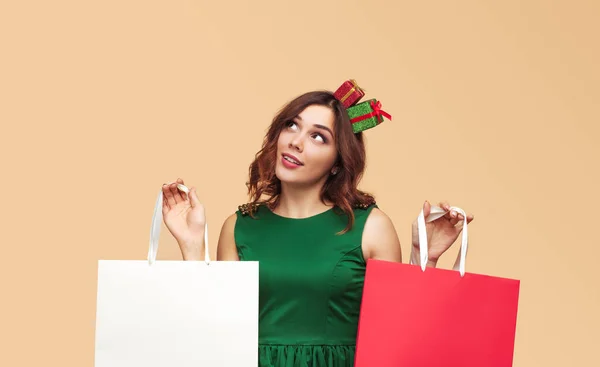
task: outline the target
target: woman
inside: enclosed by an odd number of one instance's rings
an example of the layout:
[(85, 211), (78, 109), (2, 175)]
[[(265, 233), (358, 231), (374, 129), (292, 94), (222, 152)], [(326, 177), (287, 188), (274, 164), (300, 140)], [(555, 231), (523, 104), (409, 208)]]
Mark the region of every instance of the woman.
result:
[[(402, 262), (401, 246), (392, 221), (377, 207), (373, 196), (358, 190), (357, 186), (365, 167), (365, 150), (362, 133), (354, 134), (345, 109), (332, 93), (319, 91), (302, 94), (282, 109), (273, 120), (262, 146), (250, 167), (248, 188), (251, 200), (226, 219), (221, 229), (217, 253), (217, 260), (256, 260), (260, 262), (259, 327), (259, 366), (352, 366), (365, 270), (367, 258)], [(185, 260), (203, 260), (204, 210), (193, 187), (188, 195), (177, 190), (177, 183), (184, 184), (179, 178), (175, 183), (163, 185), (164, 201), (163, 212), (165, 224), (178, 242)], [(428, 224), (429, 246), (429, 266), (435, 266), (438, 258), (458, 237), (461, 226), (455, 226), (465, 218), (450, 211), (446, 216)], [(412, 264), (419, 264), (419, 247), (415, 221), (413, 228)], [(424, 205), (424, 215), (429, 216), (430, 206), (426, 201)], [(448, 211), (449, 205), (442, 202), (441, 207)]]

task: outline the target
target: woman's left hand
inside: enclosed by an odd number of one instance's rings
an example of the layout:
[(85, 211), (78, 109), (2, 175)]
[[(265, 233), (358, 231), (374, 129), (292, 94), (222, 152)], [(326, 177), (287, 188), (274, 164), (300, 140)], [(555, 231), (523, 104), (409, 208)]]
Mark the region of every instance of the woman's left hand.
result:
[[(462, 214), (451, 210), (451, 206), (446, 202), (442, 202), (438, 205), (447, 212), (445, 215), (431, 222), (426, 222), (426, 229), (428, 241), (428, 256), (429, 262), (428, 266), (435, 265), (442, 254), (451, 247), (462, 231), (464, 218)], [(417, 223), (416, 219), (412, 226), (412, 250), (414, 254), (419, 254), (419, 237)], [(429, 215), (431, 210), (430, 203), (426, 201), (423, 207), (423, 214), (426, 220)], [(475, 216), (467, 214), (467, 224), (469, 224)], [(416, 259), (420, 258), (416, 255)]]

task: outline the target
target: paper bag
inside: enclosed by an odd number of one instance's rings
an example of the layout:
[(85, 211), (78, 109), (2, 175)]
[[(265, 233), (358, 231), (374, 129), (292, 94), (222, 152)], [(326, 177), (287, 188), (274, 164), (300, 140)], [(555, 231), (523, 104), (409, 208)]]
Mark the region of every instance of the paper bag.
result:
[(258, 263), (247, 261), (210, 261), (207, 234), (205, 230), (206, 261), (156, 261), (159, 234), (162, 223), (162, 190), (156, 202), (153, 219), (147, 260), (100, 260), (98, 264), (98, 277), (95, 346), (95, 367), (213, 367), (217, 366), (256, 367), (258, 362)]
[[(468, 238), (466, 220), (463, 224), (459, 271), (431, 268), (424, 266), (427, 262), (427, 237), (425, 231), (425, 221), (422, 212), (418, 220), (421, 254), (421, 266), (383, 261), (369, 260), (367, 265), (357, 340), (355, 367), (396, 367), (400, 366), (423, 367), (512, 367), (520, 281), (516, 280), (464, 272)], [(441, 215), (439, 207), (428, 220), (436, 219)], [(466, 217), (461, 208), (454, 208)]]

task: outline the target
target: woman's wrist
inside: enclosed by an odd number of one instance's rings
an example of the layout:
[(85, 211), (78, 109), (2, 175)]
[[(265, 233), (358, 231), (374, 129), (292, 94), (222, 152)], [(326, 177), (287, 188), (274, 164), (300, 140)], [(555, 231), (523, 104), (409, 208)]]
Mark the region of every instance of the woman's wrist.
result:
[[(412, 264), (416, 264), (420, 265), (420, 249), (418, 244), (413, 244), (411, 254), (410, 263)], [(436, 258), (432, 258), (428, 256), (427, 267), (434, 267), (434, 269), (437, 265), (438, 259)]]
[(178, 243), (182, 254), (183, 260), (188, 261), (198, 261), (202, 260), (203, 254), (203, 243), (194, 242)]

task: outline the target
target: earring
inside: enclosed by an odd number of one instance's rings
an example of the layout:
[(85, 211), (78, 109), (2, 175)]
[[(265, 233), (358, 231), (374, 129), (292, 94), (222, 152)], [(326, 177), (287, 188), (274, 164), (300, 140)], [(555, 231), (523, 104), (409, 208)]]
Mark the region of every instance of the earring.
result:
[(338, 172), (338, 168), (336, 167), (332, 169), (331, 173), (332, 175), (336, 175)]

